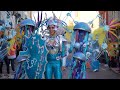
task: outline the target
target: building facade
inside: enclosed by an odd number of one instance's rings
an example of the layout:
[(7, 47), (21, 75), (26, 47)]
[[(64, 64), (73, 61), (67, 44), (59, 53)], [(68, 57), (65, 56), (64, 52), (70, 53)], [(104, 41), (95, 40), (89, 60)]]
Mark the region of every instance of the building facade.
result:
[(4, 20), (6, 22), (12, 22), (12, 27), (14, 28), (16, 24), (18, 24), (19, 23), (21, 19), (31, 18), (32, 12), (33, 11), (0, 11), (0, 20)]

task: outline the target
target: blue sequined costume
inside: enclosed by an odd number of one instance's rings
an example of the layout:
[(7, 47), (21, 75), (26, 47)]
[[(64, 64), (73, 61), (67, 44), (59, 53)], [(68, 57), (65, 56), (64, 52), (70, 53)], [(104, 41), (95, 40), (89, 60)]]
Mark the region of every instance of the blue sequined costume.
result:
[(90, 42), (88, 50), (90, 53), (90, 57), (88, 58), (90, 62), (91, 69), (94, 71), (98, 71), (99, 69), (99, 60), (97, 60), (100, 50), (99, 45), (97, 40), (92, 40), (92, 35), (90, 35), (89, 39), (90, 37), (89, 44)]
[(52, 79), (53, 74), (54, 74), (54, 78), (57, 79), (62, 79), (62, 73), (61, 69), (62, 63), (62, 58), (66, 55), (65, 52), (65, 46), (63, 42), (62, 43), (62, 51), (60, 51), (60, 37), (58, 36), (52, 36), (54, 37), (49, 37), (46, 42), (46, 46), (48, 50), (47, 59), (48, 62), (46, 66), (45, 77), (47, 79)]
[[(17, 79), (26, 79), (24, 78), (33, 79), (40, 79), (44, 78), (43, 74), (44, 70), (44, 68), (46, 61), (46, 57), (45, 59), (47, 51), (44, 44), (45, 44), (45, 42), (38, 33), (35, 33), (35, 25), (34, 21), (30, 19), (27, 19), (21, 22), (21, 27), (25, 27), (25, 35), (23, 40), (22, 47), (23, 51), (20, 51), (19, 53), (19, 57), (18, 55), (17, 60), (19, 63), (17, 68), (16, 71), (14, 78)], [(30, 26), (32, 27), (29, 27)]]
[(71, 44), (71, 46), (69, 51), (71, 54), (71, 52), (73, 53), (73, 57), (72, 61), (73, 61), (71, 65), (71, 69), (69, 78), (74, 79), (85, 79), (86, 77), (86, 59), (87, 61), (86, 54), (87, 50), (88, 52), (88, 47), (87, 42), (88, 44), (88, 38), (89, 34), (91, 31), (90, 27), (85, 23), (84, 22), (81, 22), (77, 23), (74, 27), (74, 31), (73, 36), (71, 41), (73, 41)]
[[(0, 62), (4, 62), (3, 61), (5, 57), (6, 55), (7, 57), (7, 46), (9, 45), (7, 41), (7, 37), (6, 39), (5, 35), (1, 35), (0, 40)], [(5, 31), (5, 27), (1, 26), (0, 27), (0, 32), (4, 32)]]

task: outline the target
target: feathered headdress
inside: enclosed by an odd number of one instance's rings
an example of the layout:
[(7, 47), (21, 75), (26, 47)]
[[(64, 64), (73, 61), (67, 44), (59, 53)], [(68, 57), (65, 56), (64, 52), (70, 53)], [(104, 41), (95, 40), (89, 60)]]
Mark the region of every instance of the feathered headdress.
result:
[(94, 41), (97, 37), (98, 38), (98, 42), (100, 46), (102, 45), (106, 38), (107, 34), (110, 34), (114, 36), (118, 39), (117, 35), (112, 31), (115, 31), (116, 29), (116, 27), (120, 26), (120, 23), (117, 22), (117, 19), (114, 19), (113, 21), (112, 19), (108, 25), (104, 25), (104, 26), (99, 28), (95, 30), (94, 29), (93, 35), (93, 39)]
[(64, 26), (65, 22), (61, 21), (63, 20), (58, 19), (54, 16), (55, 17), (50, 17), (47, 21), (46, 23), (48, 28), (49, 25), (55, 25), (55, 30), (58, 32), (56, 33), (60, 35), (63, 34), (65, 31), (65, 24)]
[(23, 29), (21, 34), (20, 31), (20, 24), (18, 24), (15, 29), (16, 31), (16, 38), (15, 36), (17, 46), (18, 46), (19, 49), (21, 45), (22, 43), (22, 37), (24, 36), (24, 32)]

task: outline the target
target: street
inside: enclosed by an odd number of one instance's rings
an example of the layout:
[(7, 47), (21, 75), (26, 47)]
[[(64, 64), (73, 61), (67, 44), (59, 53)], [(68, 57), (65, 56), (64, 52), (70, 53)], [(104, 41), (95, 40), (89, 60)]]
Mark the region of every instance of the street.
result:
[(103, 66), (101, 66), (99, 72), (93, 72), (89, 69), (87, 70), (88, 74), (88, 79), (120, 79), (120, 75), (118, 74), (117, 74), (111, 70), (107, 67)]
[[(21, 77), (25, 75), (27, 79), (28, 78), (40, 78), (44, 79), (44, 75), (42, 78), (45, 68), (46, 70), (46, 74), (49, 75), (54, 72), (58, 76), (62, 77), (62, 79), (69, 79), (70, 69), (69, 65), (72, 61), (76, 60), (72, 67), (77, 66), (76, 72), (78, 73), (81, 71), (86, 71), (86, 79), (120, 79), (120, 11), (64, 11), (9, 11), (0, 11), (0, 62), (6, 61), (8, 67), (9, 63), (5, 59), (6, 55), (8, 59), (16, 59), (15, 60), (15, 68), (13, 72), (10, 64), (10, 74), (7, 74), (7, 68), (5, 63), (0, 63), (0, 69), (2, 68), (2, 71), (0, 70), (0, 79), (14, 79), (15, 70), (17, 71), (17, 75)], [(83, 64), (82, 62), (85, 62), (90, 60), (92, 67), (97, 68), (100, 62), (100, 68), (98, 72), (94, 72), (89, 68), (86, 69), (87, 63)], [(21, 67), (17, 70), (16, 69), (18, 63), (24, 62), (23, 60), (26, 60), (25, 67)], [(63, 64), (64, 67), (66, 65), (66, 69), (62, 73), (58, 74), (62, 68), (59, 66)], [(45, 60), (51, 64), (46, 69), (44, 66), (46, 62)], [(26, 59), (17, 58), (16, 55), (20, 55)], [(100, 61), (95, 65), (93, 64), (97, 62), (95, 61)], [(105, 65), (105, 64), (109, 64), (109, 67)], [(78, 77), (84, 73), (80, 73)], [(66, 64), (66, 59), (69, 62)], [(12, 60), (12, 67), (14, 61)], [(41, 74), (41, 77), (38, 76)], [(62, 63), (58, 62), (62, 61)], [(82, 65), (82, 70), (81, 68)], [(53, 78), (54, 80), (54, 75)]]
[[(87, 69), (87, 79), (120, 79), (120, 74), (117, 74), (111, 70), (107, 67), (103, 66), (105, 65), (100, 65), (100, 69), (99, 72), (94, 72), (92, 71), (93, 70)], [(69, 79), (67, 78), (68, 72), (70, 70), (66, 69), (68, 70), (64, 71), (63, 75), (63, 79)]]
[[(90, 69), (87, 69), (87, 79), (120, 79), (120, 74), (117, 74), (111, 70), (107, 67), (103, 65), (100, 65), (100, 69), (99, 72), (94, 72)], [(68, 75), (69, 69), (65, 69), (67, 70), (63, 71), (63, 79), (68, 79)], [(6, 74), (6, 66), (4, 63), (3, 70), (3, 74)], [(10, 65), (10, 69), (12, 76), (13, 77), (13, 70), (12, 72), (11, 67)], [(5, 76), (4, 78), (0, 78), (1, 79), (7, 79)], [(13, 79), (13, 78), (9, 78), (12, 79)]]

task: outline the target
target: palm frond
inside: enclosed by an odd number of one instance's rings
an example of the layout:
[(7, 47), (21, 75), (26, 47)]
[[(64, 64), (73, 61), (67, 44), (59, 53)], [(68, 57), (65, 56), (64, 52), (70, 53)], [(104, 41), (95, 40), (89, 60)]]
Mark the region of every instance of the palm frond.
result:
[(118, 37), (114, 32), (110, 31), (108, 32), (111, 33), (113, 35), (118, 39), (120, 39)]

